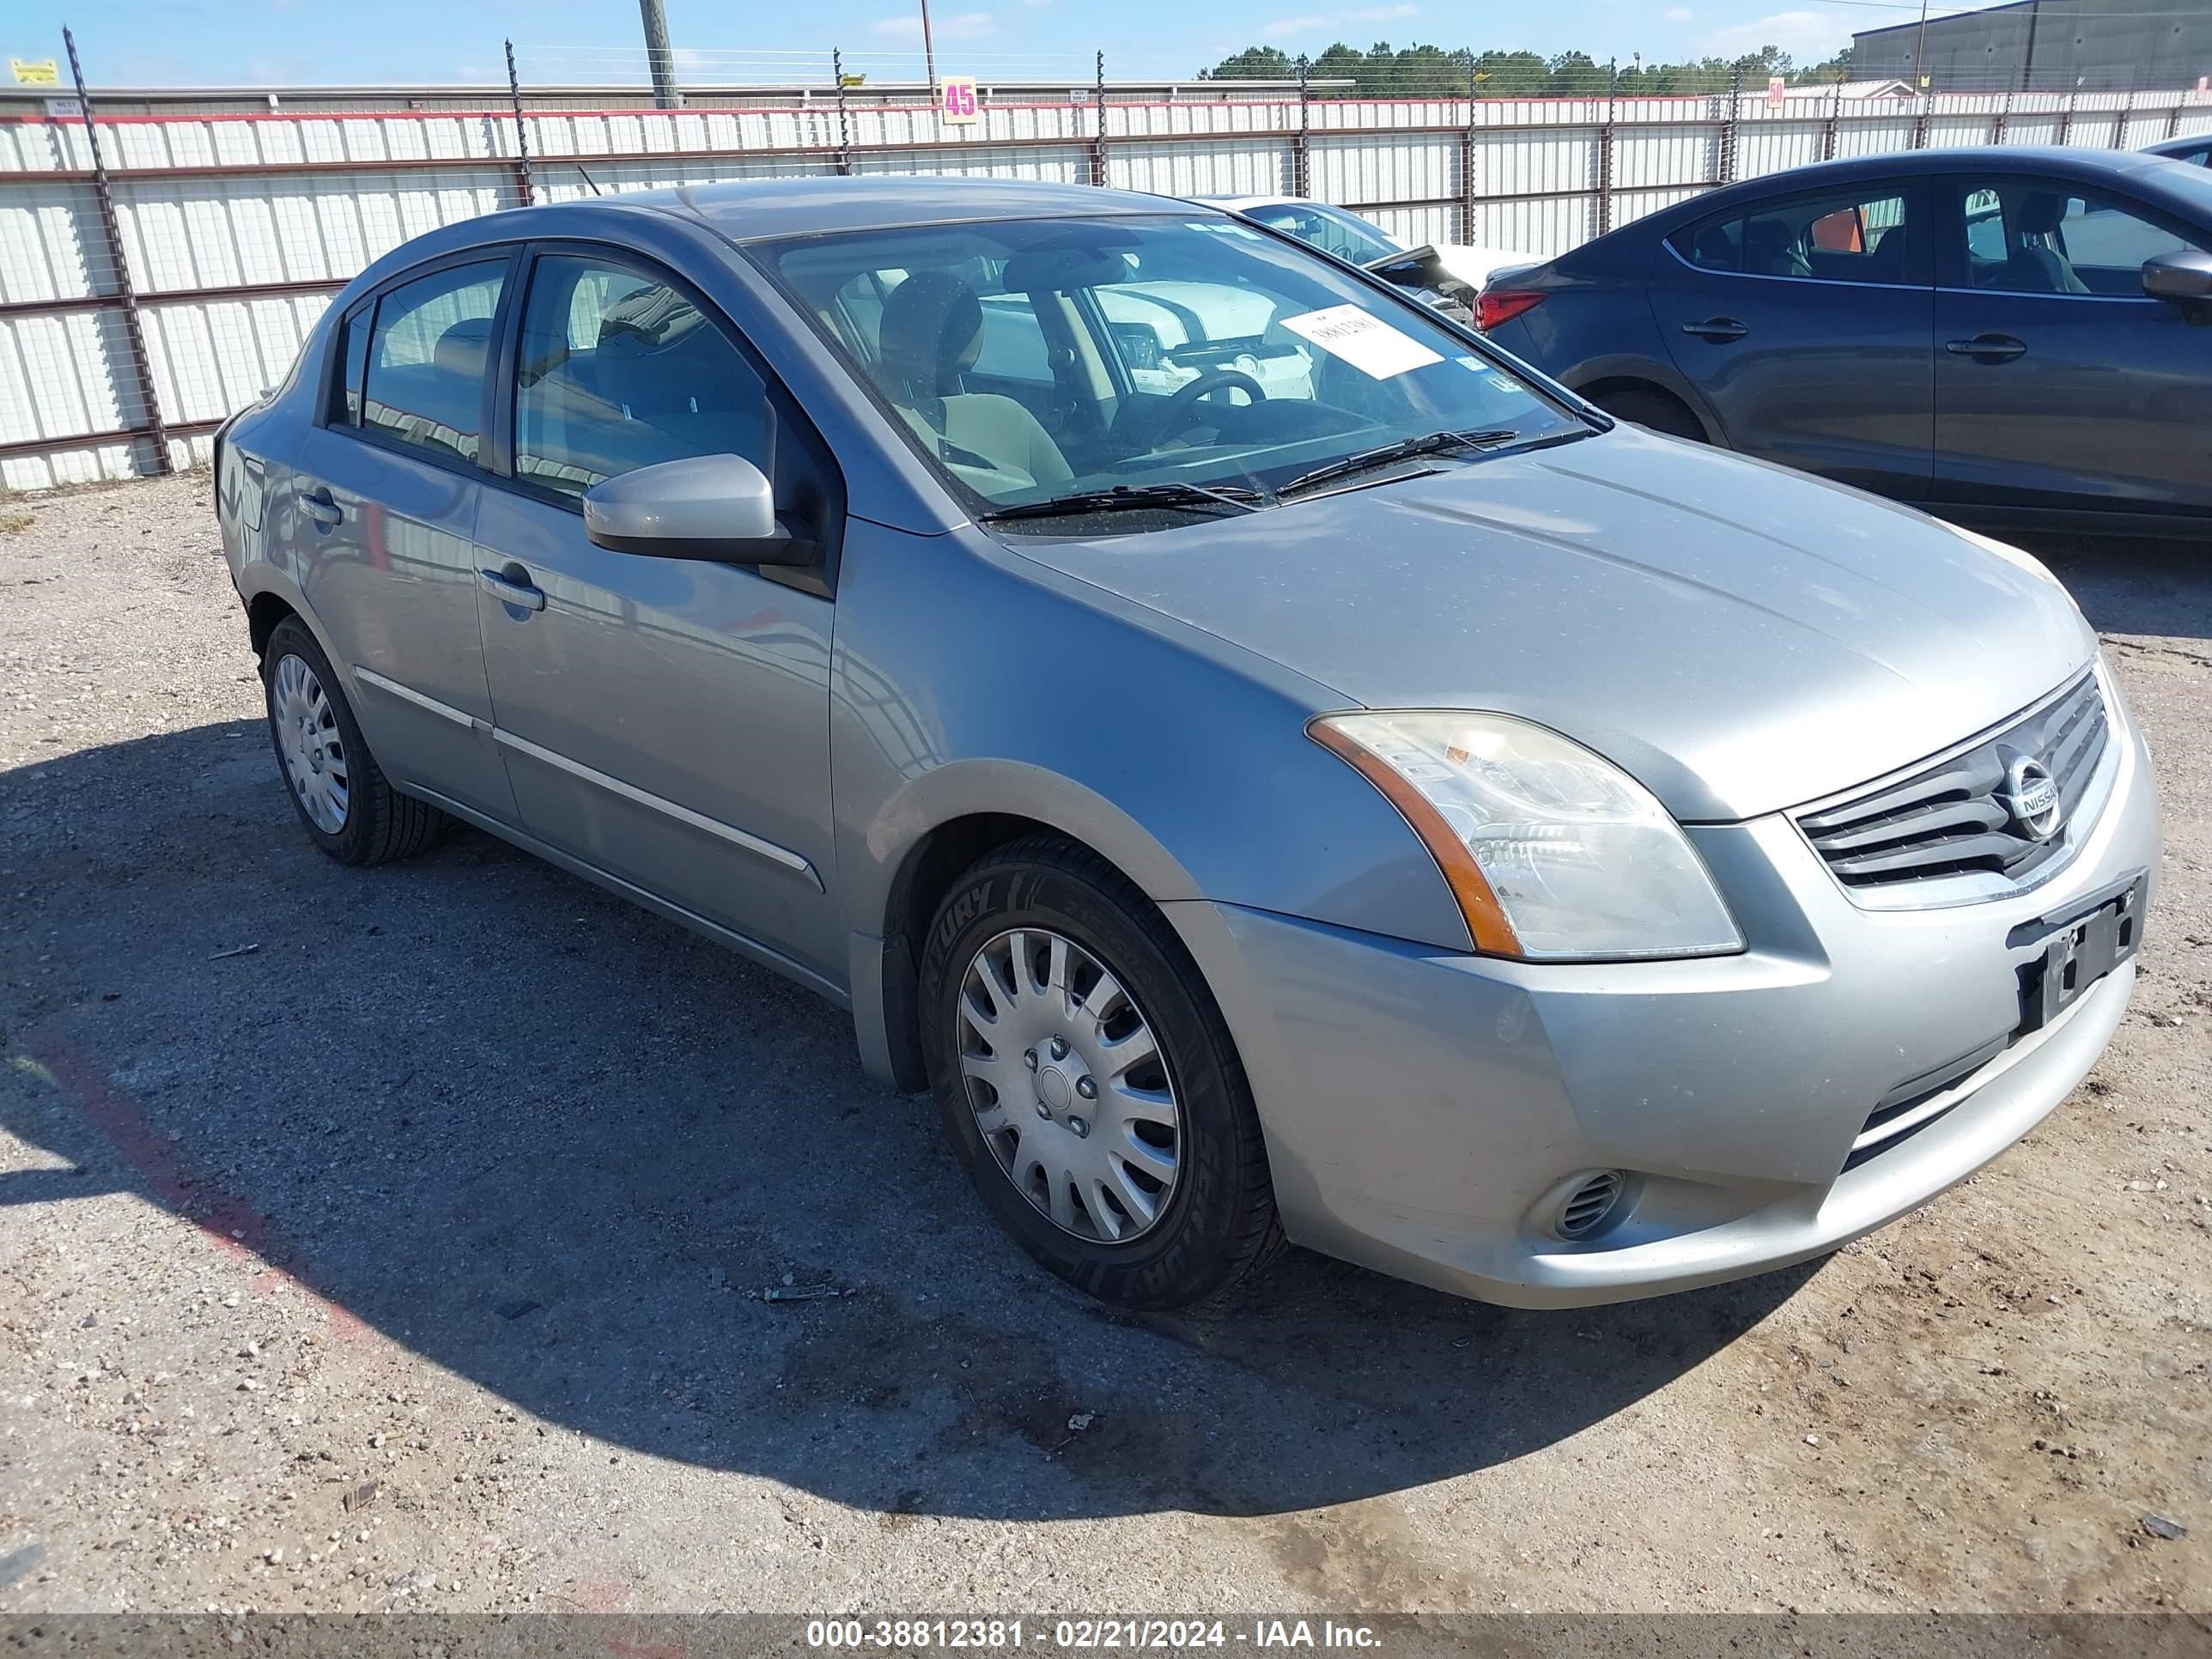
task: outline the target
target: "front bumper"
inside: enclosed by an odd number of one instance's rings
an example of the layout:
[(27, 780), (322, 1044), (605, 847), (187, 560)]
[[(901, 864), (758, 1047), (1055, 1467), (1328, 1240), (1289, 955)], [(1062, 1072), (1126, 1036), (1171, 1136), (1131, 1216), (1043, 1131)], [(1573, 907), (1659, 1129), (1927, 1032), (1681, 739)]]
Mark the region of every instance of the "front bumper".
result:
[[(1873, 911), (1854, 906), (1787, 817), (1691, 830), (1745, 928), (1750, 948), (1736, 957), (1623, 964), (1534, 964), (1468, 957), (1252, 910), (1194, 902), (1166, 906), (1221, 1004), (1255, 1091), (1285, 1232), (1297, 1242), (1419, 1283), (1509, 1305), (1557, 1308), (1656, 1295), (1752, 1274), (1820, 1255), (1911, 1210), (1990, 1161), (2056, 1108), (2092, 1068), (2123, 1017), (2136, 972), (2127, 961), (2043, 1029), (2021, 1037), (2021, 968), (2040, 957), (2039, 945), (2006, 943), (2130, 874), (2157, 879), (2160, 828), (2148, 751), (2123, 705), (2112, 705), (2117, 773), (2095, 824), (2064, 873), (2026, 896), (1942, 909)], [(1580, 1172), (1627, 1170), (1634, 1207), (1597, 1237), (1570, 1243), (1551, 1231), (1548, 1197)], [(1914, 1129), (1852, 1158), (1870, 1115), (1905, 1085), (1942, 1077), (1942, 1099)]]

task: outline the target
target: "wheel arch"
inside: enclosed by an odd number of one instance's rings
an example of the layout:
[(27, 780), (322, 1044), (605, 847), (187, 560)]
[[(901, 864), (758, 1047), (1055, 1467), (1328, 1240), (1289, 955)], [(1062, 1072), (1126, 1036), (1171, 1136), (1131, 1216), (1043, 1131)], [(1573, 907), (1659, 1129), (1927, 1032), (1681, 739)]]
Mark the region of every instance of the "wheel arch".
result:
[(1580, 397), (1600, 405), (1607, 393), (1632, 389), (1660, 393), (1683, 406), (1703, 430), (1709, 443), (1725, 448), (1731, 446), (1716, 413), (1700, 392), (1674, 368), (1638, 355), (1608, 355), (1579, 364), (1565, 383)]
[(285, 618), (301, 617), (299, 610), (282, 595), (271, 589), (264, 589), (246, 603), (251, 646), (257, 659), (265, 655), (269, 641), (276, 629)]
[(945, 893), (964, 871), (995, 848), (1036, 834), (1049, 834), (1097, 855), (1154, 903), (1197, 896), (1198, 887), (1181, 862), (1125, 812), (1082, 785), (1034, 767), (1003, 762), (975, 762), (937, 769), (915, 781), (864, 839), (866, 850), (850, 862), (866, 880), (866, 891), (854, 895), (850, 968), (852, 1004), (861, 1056), (869, 1074), (907, 1093), (928, 1087), (921, 1055), (918, 1001), (920, 962), (929, 924)]

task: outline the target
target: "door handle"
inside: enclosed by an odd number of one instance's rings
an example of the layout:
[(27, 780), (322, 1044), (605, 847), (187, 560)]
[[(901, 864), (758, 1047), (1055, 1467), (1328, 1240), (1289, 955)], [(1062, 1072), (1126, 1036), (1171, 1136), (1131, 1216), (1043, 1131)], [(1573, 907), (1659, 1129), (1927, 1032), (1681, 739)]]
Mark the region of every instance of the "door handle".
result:
[(1680, 326), (1684, 333), (1703, 338), (1714, 343), (1727, 343), (1744, 338), (1749, 332), (1747, 326), (1734, 318), (1717, 316), (1701, 322), (1686, 323)]
[(479, 568), (479, 583), (483, 589), (508, 605), (532, 611), (543, 611), (546, 602), (544, 592), (531, 581), (527, 571), (519, 565), (510, 565), (503, 571)]
[(343, 519), (343, 509), (337, 505), (327, 487), (319, 486), (311, 489), (302, 489), (298, 492), (298, 499), (306, 515), (324, 528), (334, 528)]
[(1981, 362), (1996, 362), (2008, 361), (2025, 354), (2027, 349), (2024, 343), (2012, 337), (1993, 332), (1985, 332), (1971, 339), (1950, 341), (1946, 345), (1947, 351), (1954, 355), (1971, 357)]

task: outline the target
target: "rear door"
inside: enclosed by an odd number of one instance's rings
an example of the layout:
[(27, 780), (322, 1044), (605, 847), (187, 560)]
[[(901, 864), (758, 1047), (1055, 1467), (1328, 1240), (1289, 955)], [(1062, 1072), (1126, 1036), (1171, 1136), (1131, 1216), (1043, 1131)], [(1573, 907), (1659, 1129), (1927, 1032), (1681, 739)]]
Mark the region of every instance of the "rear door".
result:
[[(843, 925), (825, 890), (832, 857), (828, 746), (830, 659), (834, 609), (827, 584), (842, 525), (842, 491), (824, 446), (724, 317), (678, 278), (623, 250), (563, 243), (535, 252), (501, 375), (513, 446), (504, 476), (489, 482), (475, 531), (482, 623), (499, 737), (524, 828), (550, 846), (840, 983), (847, 969)], [(829, 549), (821, 571), (776, 571), (606, 551), (586, 538), (580, 501), (593, 483), (653, 463), (719, 452), (742, 455), (768, 474), (793, 528)]]
[(2008, 173), (1939, 179), (1942, 281), (1936, 293), (1936, 404), (1938, 499), (1997, 515), (2051, 510), (2165, 514), (2212, 514), (2212, 329), (2179, 304), (2144, 295), (2140, 270), (2145, 259), (2187, 249), (2212, 251), (2211, 237), (2134, 199), (2059, 178)]
[(1782, 197), (1735, 209), (1677, 231), (1661, 245), (1649, 294), (1656, 321), (1679, 369), (1705, 396), (1734, 448), (1908, 500), (1925, 495), (1933, 470), (1933, 298), (1920, 179), (1891, 178)]
[(391, 776), (505, 821), (514, 817), (514, 801), (488, 728), (492, 712), (477, 618), (477, 578), (471, 544), (480, 499), (480, 454), (487, 419), (487, 355), (513, 284), (514, 254), (499, 249), (476, 252), (413, 270), (364, 301), (345, 317), (326, 409), (302, 441), (284, 497), (270, 507), (287, 519), (286, 539), (304, 595), (341, 672), (354, 684), (356, 713), (381, 765)]

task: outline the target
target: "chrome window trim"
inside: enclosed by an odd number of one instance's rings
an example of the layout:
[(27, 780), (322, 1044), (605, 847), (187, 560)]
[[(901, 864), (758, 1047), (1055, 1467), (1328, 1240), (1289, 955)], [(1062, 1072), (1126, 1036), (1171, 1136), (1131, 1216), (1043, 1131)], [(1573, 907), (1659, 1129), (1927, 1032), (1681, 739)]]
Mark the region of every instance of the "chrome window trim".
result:
[[(1816, 275), (1803, 276), (1780, 276), (1763, 272), (1728, 271), (1698, 265), (1685, 258), (1673, 245), (1669, 237), (1661, 237), (1662, 246), (1685, 270), (1701, 277), (1728, 277), (1738, 280), (1765, 282), (1797, 286), (1811, 283), (1858, 289), (1873, 289), (1921, 294), (1928, 293), (1932, 284), (1869, 282)], [(1986, 290), (1968, 290), (1980, 294)]]
[(1936, 292), (1946, 294), (1969, 296), (1984, 300), (1995, 298), (2116, 303), (2154, 307), (2168, 302), (2144, 295), (2102, 295), (2093, 293), (2051, 292), (2028, 289), (1986, 289), (1938, 284)]

